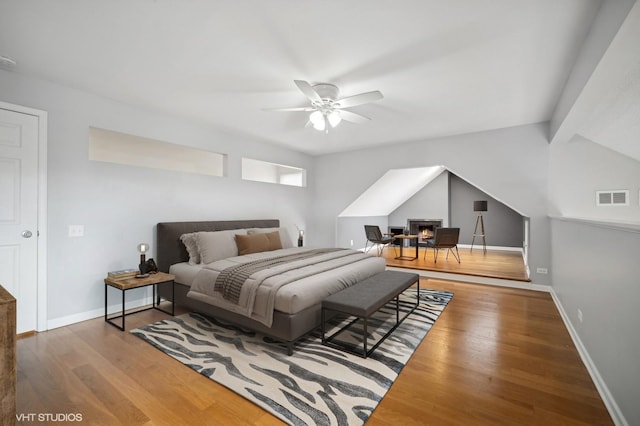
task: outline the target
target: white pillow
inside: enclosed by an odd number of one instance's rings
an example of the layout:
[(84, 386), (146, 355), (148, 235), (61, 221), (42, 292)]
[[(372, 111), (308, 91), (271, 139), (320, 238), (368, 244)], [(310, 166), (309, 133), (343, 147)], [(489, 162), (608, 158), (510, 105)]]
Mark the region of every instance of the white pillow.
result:
[(201, 261), (200, 255), (198, 249), (196, 238), (196, 233), (188, 233), (180, 236), (180, 240), (183, 242), (189, 255), (189, 259), (188, 263), (192, 265), (199, 264)]
[(198, 249), (202, 263), (207, 264), (226, 258), (238, 256), (238, 252), (235, 238), (235, 234), (246, 235), (246, 229), (234, 229), (236, 230), (217, 231), (209, 232), (203, 231), (197, 233), (196, 238)]
[(276, 231), (278, 231), (280, 235), (280, 239), (283, 250), (285, 248), (290, 248), (294, 247), (293, 243), (290, 237), (286, 228), (284, 227), (277, 228), (273, 227), (274, 228), (251, 228), (246, 230), (247, 234), (262, 233), (270, 233)]

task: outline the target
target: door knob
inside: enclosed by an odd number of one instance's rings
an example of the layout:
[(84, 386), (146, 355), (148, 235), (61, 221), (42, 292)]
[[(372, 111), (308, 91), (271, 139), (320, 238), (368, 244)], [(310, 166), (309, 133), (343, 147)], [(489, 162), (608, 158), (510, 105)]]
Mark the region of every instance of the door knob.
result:
[(32, 236), (32, 232), (28, 230), (26, 230), (22, 232), (21, 235), (24, 238), (30, 238)]

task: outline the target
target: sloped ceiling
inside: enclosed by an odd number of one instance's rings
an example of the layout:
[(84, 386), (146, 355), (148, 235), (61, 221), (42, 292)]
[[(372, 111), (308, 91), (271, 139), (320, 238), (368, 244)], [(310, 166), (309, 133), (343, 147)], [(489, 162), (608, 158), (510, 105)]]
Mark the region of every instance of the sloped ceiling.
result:
[[(198, 121), (251, 139), (280, 145), (312, 155), (548, 121), (600, 4), (601, 0), (349, 0), (298, 1), (284, 0), (209, 1), (43, 0), (0, 0), (0, 55), (11, 57), (18, 63), (10, 71), (95, 93), (121, 102)], [(263, 108), (307, 105), (307, 101), (294, 85), (294, 79), (338, 84), (344, 96), (379, 89), (385, 98), (373, 104), (352, 108), (372, 120), (360, 125), (345, 123), (327, 134), (305, 127), (306, 113), (264, 112)]]
[(446, 170), (444, 166), (434, 166), (430, 167), (399, 169), (392, 169), (388, 171), (356, 199), (343, 211), (337, 216), (347, 217), (387, 216)]
[(640, 3), (636, 2), (603, 55), (567, 116), (553, 137), (552, 142), (569, 141), (576, 133), (592, 141), (640, 161)]

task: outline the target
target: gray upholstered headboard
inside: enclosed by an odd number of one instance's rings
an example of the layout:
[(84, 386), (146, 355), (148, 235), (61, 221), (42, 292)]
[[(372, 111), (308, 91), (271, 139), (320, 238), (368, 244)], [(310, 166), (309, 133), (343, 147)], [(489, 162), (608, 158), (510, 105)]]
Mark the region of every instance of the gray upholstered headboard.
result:
[(157, 239), (156, 262), (160, 271), (167, 272), (172, 264), (188, 261), (188, 254), (180, 238), (182, 234), (200, 231), (218, 231), (235, 229), (254, 228), (264, 228), (279, 227), (279, 220), (275, 219), (263, 219), (261, 220), (244, 220), (222, 221), (180, 222), (165, 222), (157, 224)]

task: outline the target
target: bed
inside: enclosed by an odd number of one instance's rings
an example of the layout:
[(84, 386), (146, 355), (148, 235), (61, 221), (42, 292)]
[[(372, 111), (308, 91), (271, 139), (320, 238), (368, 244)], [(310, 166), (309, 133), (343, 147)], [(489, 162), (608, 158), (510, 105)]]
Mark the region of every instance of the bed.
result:
[[(289, 353), (292, 353), (295, 341), (319, 326), (321, 319), (321, 302), (325, 297), (386, 269), (384, 259), (348, 249), (295, 248), (285, 229), (280, 227), (278, 219), (256, 220), (183, 222), (158, 222), (156, 259), (159, 270), (176, 275), (175, 292), (175, 303), (192, 311), (215, 317), (264, 334), (272, 339), (286, 343)], [(234, 267), (245, 270), (252, 264), (270, 265), (252, 274), (240, 290), (226, 292), (227, 287), (214, 289), (216, 281)], [(282, 248), (262, 250), (250, 245), (257, 240), (262, 241), (274, 236), (279, 237)], [(171, 300), (169, 289), (160, 289), (160, 296)], [(198, 239), (201, 253), (197, 253), (190, 238)]]

